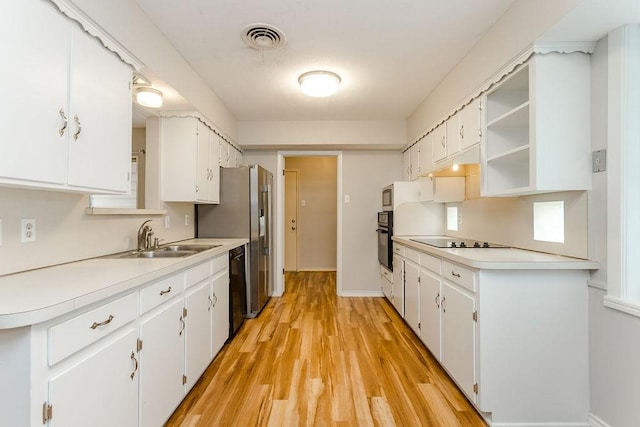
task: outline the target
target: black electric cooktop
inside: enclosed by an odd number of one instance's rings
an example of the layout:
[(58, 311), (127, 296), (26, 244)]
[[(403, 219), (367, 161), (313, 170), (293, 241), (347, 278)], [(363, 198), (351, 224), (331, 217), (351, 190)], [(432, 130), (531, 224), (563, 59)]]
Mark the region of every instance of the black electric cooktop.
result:
[(450, 238), (418, 238), (409, 240), (428, 245), (439, 248), (508, 248), (509, 246), (480, 241), (464, 239)]

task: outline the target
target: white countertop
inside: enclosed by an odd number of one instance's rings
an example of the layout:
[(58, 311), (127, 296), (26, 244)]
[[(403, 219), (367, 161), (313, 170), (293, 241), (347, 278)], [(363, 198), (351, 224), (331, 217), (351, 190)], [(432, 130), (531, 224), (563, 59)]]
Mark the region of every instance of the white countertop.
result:
[(595, 261), (550, 254), (514, 248), (438, 248), (410, 240), (435, 236), (392, 236), (393, 240), (405, 246), (467, 266), (480, 269), (525, 270), (544, 270), (548, 269), (561, 270), (590, 270), (599, 268), (599, 263)]
[(218, 244), (222, 245), (184, 258), (124, 259), (96, 258), (7, 275), (0, 277), (0, 329), (5, 329), (36, 324), (134, 288), (148, 282), (189, 267), (218, 254), (224, 253), (238, 246), (248, 243), (248, 239), (217, 239), (192, 239), (179, 242), (183, 244)]

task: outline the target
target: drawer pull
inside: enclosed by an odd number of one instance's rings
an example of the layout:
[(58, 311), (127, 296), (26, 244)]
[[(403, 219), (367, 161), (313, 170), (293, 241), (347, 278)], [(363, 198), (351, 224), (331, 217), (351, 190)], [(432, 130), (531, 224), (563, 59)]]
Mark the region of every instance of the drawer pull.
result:
[(138, 363), (137, 359), (135, 356), (134, 352), (132, 351), (130, 358), (135, 364), (134, 370), (133, 371), (130, 375), (130, 379), (133, 380), (136, 372), (137, 372), (139, 366)]
[(179, 332), (180, 337), (184, 331), (186, 327), (186, 323), (183, 316), (180, 316), (179, 320), (181, 324), (181, 328)]
[(159, 294), (161, 295), (159, 296), (162, 296), (166, 294), (171, 292), (172, 289), (170, 285), (167, 290), (161, 290)]
[(438, 293), (435, 298), (435, 302), (437, 307), (440, 308), (440, 294)]
[(459, 278), (462, 276), (458, 273), (453, 272), (455, 271), (451, 271), (451, 275), (455, 277)]
[(101, 322), (95, 322), (89, 327), (94, 330), (100, 326), (104, 326), (110, 323), (114, 318), (114, 316), (113, 315), (109, 315), (109, 317), (105, 320)]
[(215, 293), (214, 291), (213, 295), (215, 298), (215, 302), (213, 302), (213, 306), (214, 308), (217, 303), (218, 301), (218, 298), (216, 294)]

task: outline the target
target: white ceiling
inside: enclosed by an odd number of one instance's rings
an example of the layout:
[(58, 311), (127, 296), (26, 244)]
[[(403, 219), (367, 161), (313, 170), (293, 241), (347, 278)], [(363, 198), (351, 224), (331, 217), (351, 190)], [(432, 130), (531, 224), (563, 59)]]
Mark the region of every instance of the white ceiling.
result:
[[(140, 6), (231, 111), (239, 121), (358, 120), (405, 120), (455, 64), (460, 61), (476, 42), (508, 8), (514, 0), (280, 0), (272, 2), (261, 0), (137, 0)], [(312, 69), (325, 69), (336, 72), (343, 78), (339, 93), (329, 98), (311, 98), (302, 94), (297, 84), (297, 76)], [(243, 28), (252, 23), (265, 23), (278, 27), (286, 35), (287, 43), (283, 49), (272, 51), (257, 51), (245, 46), (240, 36)]]

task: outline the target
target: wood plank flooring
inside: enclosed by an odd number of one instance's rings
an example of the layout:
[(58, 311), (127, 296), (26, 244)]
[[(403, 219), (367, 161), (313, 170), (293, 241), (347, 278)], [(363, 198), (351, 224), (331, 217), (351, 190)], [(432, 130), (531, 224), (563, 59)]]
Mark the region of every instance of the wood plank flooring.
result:
[(271, 299), (257, 319), (247, 319), (234, 340), (226, 345), (166, 425), (186, 427), (207, 426), (486, 426), (482, 419), (392, 307), (384, 298), (342, 298), (335, 295), (335, 272), (307, 272), (286, 274), (286, 292), (283, 297)]

